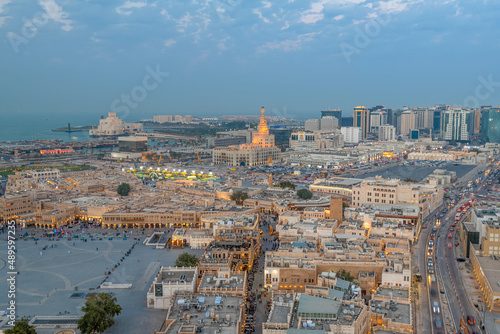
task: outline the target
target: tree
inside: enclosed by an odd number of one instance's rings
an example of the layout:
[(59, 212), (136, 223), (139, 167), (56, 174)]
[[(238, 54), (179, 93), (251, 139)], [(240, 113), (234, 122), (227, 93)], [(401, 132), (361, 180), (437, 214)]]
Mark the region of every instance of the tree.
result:
[(292, 182), (288, 181), (283, 181), (278, 184), (279, 187), (284, 189), (285, 188), (289, 188), (293, 190), (294, 190), (296, 186)]
[(122, 310), (121, 306), (115, 303), (118, 300), (107, 293), (93, 293), (87, 296), (85, 304), (82, 308), (84, 315), (79, 319), (77, 328), (81, 331), (82, 334), (90, 334), (101, 333), (112, 326), (114, 323), (114, 317), (120, 314)]
[(409, 177), (408, 177), (403, 180), (404, 182), (413, 183), (417, 183), (418, 181)]
[(354, 280), (354, 276), (352, 276), (350, 272), (349, 272), (344, 269), (339, 269), (336, 274), (337, 278), (338, 278), (351, 282)]
[(127, 183), (123, 183), (119, 185), (117, 189), (117, 193), (121, 195), (122, 196), (128, 196), (129, 193), (131, 189), (130, 185)]
[(311, 199), (313, 195), (312, 192), (307, 189), (301, 189), (297, 191), (297, 196), (302, 199), (307, 200), (307, 199)]
[(175, 265), (175, 267), (195, 267), (198, 261), (198, 258), (194, 255), (185, 252), (181, 254), (180, 254), (176, 260)]
[(248, 198), (248, 194), (242, 191), (235, 191), (237, 192), (233, 192), (230, 197), (231, 200), (236, 201), (236, 203), (241, 205), (244, 201), (245, 200)]
[(23, 318), (21, 320), (17, 321), (12, 329), (7, 329), (3, 332), (6, 334), (36, 334), (35, 326), (29, 325), (28, 320), (29, 319)]

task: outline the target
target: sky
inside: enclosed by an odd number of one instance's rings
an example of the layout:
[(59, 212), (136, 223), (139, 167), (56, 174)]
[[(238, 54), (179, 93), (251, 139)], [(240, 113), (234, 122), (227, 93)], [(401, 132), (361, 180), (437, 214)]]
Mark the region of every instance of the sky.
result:
[(395, 0), (379, 1), (357, 0), (293, 0), (271, 1), (227, 0), (173, 0), (169, 1), (109, 0), (0, 0), (0, 116), (16, 115), (20, 117), (76, 115), (94, 119), (113, 111), (128, 122), (148, 118), (156, 114), (187, 114), (207, 117), (228, 114), (258, 114), (263, 104), (268, 115), (302, 118), (320, 117), (320, 110), (340, 107), (347, 116), (359, 105), (395, 108), (444, 104), (463, 106), (500, 105), (500, 75), (498, 61), (500, 46), (500, 2), (489, 0)]

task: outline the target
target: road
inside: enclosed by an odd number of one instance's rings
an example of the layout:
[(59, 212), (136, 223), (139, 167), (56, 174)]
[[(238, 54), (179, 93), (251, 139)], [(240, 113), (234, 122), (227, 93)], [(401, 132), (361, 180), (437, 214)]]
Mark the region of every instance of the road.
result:
[[(455, 216), (457, 212), (456, 208), (460, 208), (465, 203), (470, 200), (470, 196), (464, 196), (453, 208), (452, 206), (441, 221), (437, 239), (436, 256), (443, 280), (444, 290), (448, 299), (454, 322), (455, 328), (460, 329), (460, 319), (463, 319), (469, 332), (481, 331), (477, 321), (479, 318), (476, 309), (472, 304), (461, 278), (459, 267), (465, 268), (464, 263), (458, 263), (455, 250), (459, 245), (454, 236), (456, 229), (450, 230), (453, 225), (460, 225), (460, 223), (455, 224)], [(492, 171), (483, 181), (483, 185), (477, 184), (474, 188), (476, 194), (488, 193), (492, 185), (488, 185), (488, 181), (492, 179), (494, 172)], [(461, 192), (468, 180), (463, 180), (458, 183), (460, 188), (455, 188), (454, 192)], [(476, 320), (476, 324), (472, 325), (466, 324), (466, 320), (468, 316), (473, 316)], [(468, 211), (461, 218), (463, 221), (468, 215)], [(452, 238), (448, 237), (451, 232)]]

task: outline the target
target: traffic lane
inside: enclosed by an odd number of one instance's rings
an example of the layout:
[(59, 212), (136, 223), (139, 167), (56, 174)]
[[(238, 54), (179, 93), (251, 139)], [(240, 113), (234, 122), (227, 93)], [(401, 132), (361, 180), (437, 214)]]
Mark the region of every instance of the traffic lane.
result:
[[(446, 258), (450, 272), (450, 274), (454, 279), (455, 286), (457, 294), (461, 302), (464, 320), (469, 316), (473, 316), (477, 314), (472, 304), (461, 278), (459, 266), (460, 265), (456, 259), (455, 246), (451, 247), (446, 249)], [(477, 324), (475, 325), (468, 325), (471, 329), (475, 329)], [(466, 270), (465, 265), (463, 265), (463, 270)]]
[(430, 312), (429, 290), (428, 286), (425, 282), (427, 281), (427, 258), (428, 242), (431, 228), (424, 229), (419, 239), (417, 255), (418, 254), (420, 255), (417, 257), (418, 271), (423, 275), (423, 282), (419, 283), (419, 294), (421, 322), (424, 326), (421, 330), (422, 333), (432, 333), (432, 328), (427, 324), (433, 321)]

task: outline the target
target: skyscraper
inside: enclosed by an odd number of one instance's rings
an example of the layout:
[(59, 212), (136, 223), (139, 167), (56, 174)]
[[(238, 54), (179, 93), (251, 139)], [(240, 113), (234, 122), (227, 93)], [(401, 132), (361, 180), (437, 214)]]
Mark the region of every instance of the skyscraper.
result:
[(457, 141), (465, 141), (469, 140), (470, 123), (471, 119), (471, 110), (463, 109), (459, 107), (453, 107), (448, 109), (442, 113), (441, 130), (441, 135), (442, 139), (450, 141), (452, 140)]
[(329, 109), (325, 111), (321, 111), (321, 118), (329, 116), (332, 116), (337, 118), (339, 122), (338, 124), (341, 124), (342, 114), (342, 110), (340, 109)]
[(363, 106), (359, 106), (354, 108), (353, 117), (353, 126), (356, 127), (360, 127), (362, 130), (362, 139), (364, 140), (366, 139), (370, 129), (370, 113), (369, 109)]
[(401, 121), (400, 134), (404, 136), (408, 136), (410, 133), (410, 131), (417, 128), (417, 116), (416, 112), (407, 110), (407, 111), (402, 112), (401, 117)]
[(495, 143), (500, 143), (500, 108), (495, 108), (483, 109), (482, 118), (482, 137), (484, 142)]

